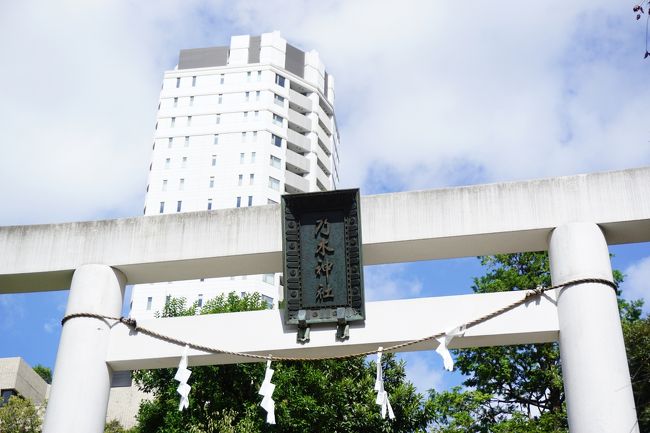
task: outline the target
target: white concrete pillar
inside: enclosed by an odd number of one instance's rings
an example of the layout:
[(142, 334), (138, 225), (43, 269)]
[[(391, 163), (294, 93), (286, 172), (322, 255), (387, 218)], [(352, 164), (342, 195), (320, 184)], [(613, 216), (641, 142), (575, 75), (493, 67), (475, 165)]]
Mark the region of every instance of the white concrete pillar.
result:
[[(94, 318), (72, 318), (64, 324), (58, 349), (54, 375), (43, 428), (43, 433), (102, 433), (104, 429), (112, 373), (105, 361), (109, 340), (109, 322)], [(81, 266), (74, 273), (69, 294), (66, 315), (77, 313), (93, 313), (110, 316), (120, 316), (126, 279), (122, 273), (105, 265), (90, 264)]]
[[(638, 432), (635, 407), (615, 292), (609, 285), (596, 283), (588, 283), (569, 286), (561, 290), (557, 302), (559, 321), (560, 350), (567, 406), (570, 433), (587, 433)], [(555, 229), (550, 238), (549, 249), (552, 280), (554, 285), (582, 278), (596, 278), (613, 281), (609, 252), (603, 235), (599, 227), (592, 223), (570, 223)]]

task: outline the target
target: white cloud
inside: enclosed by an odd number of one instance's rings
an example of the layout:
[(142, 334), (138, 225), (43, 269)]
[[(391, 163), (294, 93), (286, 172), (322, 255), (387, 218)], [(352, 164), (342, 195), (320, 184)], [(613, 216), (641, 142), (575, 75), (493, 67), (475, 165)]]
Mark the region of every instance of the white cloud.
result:
[(44, 323), (43, 325), (43, 329), (46, 333), (51, 334), (58, 330), (60, 326), (60, 322), (54, 319), (50, 319), (50, 320)]
[(422, 282), (417, 278), (406, 275), (406, 265), (399, 264), (397, 265), (390, 265), (368, 266), (364, 268), (364, 284), (367, 300), (373, 301), (410, 298), (414, 298), (421, 294), (423, 287)]
[(624, 270), (625, 278), (621, 288), (623, 297), (628, 300), (645, 299), (644, 311), (646, 312), (650, 311), (650, 256), (642, 259), (630, 265)]
[(445, 380), (445, 372), (442, 368), (442, 363), (435, 360), (438, 355), (432, 351), (426, 352), (417, 352), (405, 353), (400, 355), (406, 362), (406, 372), (407, 380), (413, 383), (419, 393), (426, 395), (431, 388), (440, 391), (449, 387)]
[(15, 327), (25, 316), (25, 308), (21, 295), (11, 294), (0, 295), (0, 329), (7, 330)]
[(306, 49), (316, 48), (336, 78), (337, 108), (342, 140), (341, 174), (345, 185), (364, 186), (364, 190), (404, 189), (554, 175), (650, 164), (649, 130), (644, 116), (650, 89), (645, 84), (647, 63), (642, 60), (643, 29), (633, 21), (629, 9), (609, 0), (529, 3), (524, 6), (493, 2), (474, 4), (404, 0), (398, 8), (391, 2), (368, 0), (287, 1), (113, 1), (81, 2), (72, 0), (56, 2), (40, 1), (7, 3), (0, 18), (4, 62), (0, 74), (0, 118), (2, 122), (0, 188), (4, 203), (0, 224), (18, 224), (140, 214), (143, 201), (161, 72), (174, 66), (179, 48), (227, 44), (229, 35), (279, 30), (291, 42)]
[(349, 186), (364, 183), (368, 189), (381, 188), (388, 172), (392, 183), (407, 188), (566, 174), (585, 171), (622, 168), (650, 163), (649, 129), (643, 122), (643, 109), (650, 94), (648, 87), (639, 85), (647, 71), (640, 53), (643, 41), (642, 29), (632, 21), (629, 10), (609, 1), (548, 2), (527, 4), (513, 12), (513, 4), (488, 2), (468, 6), (464, 3), (403, 1), (397, 9), (392, 2), (366, 1), (346, 2), (303, 2), (299, 8), (285, 8), (274, 2), (246, 2), (246, 7), (237, 9), (244, 21), (258, 28), (279, 27), (288, 38), (302, 42), (305, 47), (316, 47), (336, 77), (338, 110), (342, 132), (342, 175)]

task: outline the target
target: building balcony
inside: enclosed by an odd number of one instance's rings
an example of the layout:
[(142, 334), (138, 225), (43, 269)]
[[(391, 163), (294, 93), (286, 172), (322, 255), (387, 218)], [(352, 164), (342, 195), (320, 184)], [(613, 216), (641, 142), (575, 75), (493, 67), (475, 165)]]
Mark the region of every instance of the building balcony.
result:
[(330, 177), (325, 174), (320, 168), (316, 168), (316, 174), (317, 184), (320, 183), (319, 187), (323, 187), (327, 190), (331, 190), (331, 182)]
[(285, 171), (285, 188), (289, 193), (304, 192), (309, 191), (309, 183), (307, 179), (300, 176), (290, 171)]
[(295, 110), (302, 113), (311, 112), (312, 110), (312, 101), (307, 97), (299, 93), (294, 90), (290, 89), (289, 92), (289, 98), (290, 108), (292, 105), (296, 105), (299, 107)]
[(291, 150), (287, 150), (286, 155), (286, 166), (287, 170), (297, 174), (304, 174), (310, 172), (310, 167), (309, 160), (305, 157)]
[(287, 129), (287, 147), (295, 152), (300, 153), (306, 153), (311, 151), (311, 147), (310, 140), (305, 136), (291, 129)]
[(331, 138), (324, 132), (320, 126), (321, 125), (316, 125), (315, 131), (318, 137), (319, 141), (323, 147), (323, 150), (327, 153), (328, 157), (332, 152), (332, 149)]
[(321, 105), (316, 105), (316, 107), (314, 111), (317, 113), (319, 119), (322, 123), (324, 127), (324, 131), (328, 134), (326, 135), (332, 135), (332, 120), (326, 114), (320, 106)]
[(289, 117), (288, 115), (289, 128), (302, 133), (307, 132), (312, 130), (312, 124), (311, 119), (299, 113), (292, 109), (289, 109)]
[(317, 158), (319, 162), (324, 168), (324, 169), (327, 173), (331, 173), (332, 170), (331, 165), (331, 158), (324, 151), (320, 145), (316, 145), (315, 147), (314, 145), (314, 150), (317, 156)]

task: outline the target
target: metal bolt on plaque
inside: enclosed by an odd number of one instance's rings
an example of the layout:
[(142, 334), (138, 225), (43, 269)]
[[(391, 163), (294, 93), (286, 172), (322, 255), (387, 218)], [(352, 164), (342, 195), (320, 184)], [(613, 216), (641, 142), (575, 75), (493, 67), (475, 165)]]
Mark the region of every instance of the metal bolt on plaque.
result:
[(365, 316), (359, 200), (359, 189), (350, 189), (324, 192), (284, 195), (282, 199), (283, 231), (284, 297), (285, 323), (298, 326), (297, 342), (308, 343), (311, 325), (333, 323), (337, 326), (336, 339), (343, 340), (349, 338), (349, 323), (356, 321), (363, 321)]

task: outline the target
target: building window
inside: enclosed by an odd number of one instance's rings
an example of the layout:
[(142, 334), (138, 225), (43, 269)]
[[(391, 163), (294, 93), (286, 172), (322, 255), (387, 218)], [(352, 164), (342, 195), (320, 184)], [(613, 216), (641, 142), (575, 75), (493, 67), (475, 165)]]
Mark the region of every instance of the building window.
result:
[(191, 126), (192, 118), (192, 116), (188, 116), (187, 119), (187, 125), (188, 127)]
[(260, 101), (261, 91), (256, 91), (256, 101)]
[(270, 164), (272, 167), (280, 169), (281, 165), (281, 159), (271, 155), (270, 158)]
[(243, 142), (247, 141), (246, 140), (247, 133), (246, 132), (242, 132), (241, 135), (241, 141)]
[(211, 210), (212, 208), (212, 199), (208, 199), (207, 204), (207, 210)]
[(256, 156), (256, 152), (252, 152), (251, 155), (251, 161), (249, 162), (254, 163), (255, 163)]
[(169, 169), (171, 164), (171, 158), (166, 158), (165, 161), (165, 169)]
[(214, 134), (213, 139), (213, 144), (216, 145), (218, 144), (219, 140), (219, 136), (218, 134)]
[(251, 76), (252, 72), (250, 71), (248, 71), (247, 74), (247, 81), (250, 82), (251, 80)]
[(174, 138), (170, 137), (168, 139), (168, 148), (171, 148), (173, 143), (173, 139)]
[(241, 186), (243, 182), (243, 174), (239, 174), (238, 177), (238, 186)]
[(259, 111), (254, 111), (254, 116), (256, 120), (259, 116)]
[(199, 294), (198, 297), (197, 301), (197, 305), (198, 307), (202, 307), (203, 305), (203, 294)]
[(257, 139), (258, 131), (253, 131), (253, 142), (257, 141)]
[(152, 297), (148, 297), (147, 299), (147, 303), (146, 310), (149, 311), (151, 310), (152, 306)]
[(182, 201), (177, 201), (177, 212), (181, 212), (182, 205)]
[(280, 116), (274, 113), (273, 116), (273, 122), (275, 125), (282, 126), (283, 124), (283, 118)]
[(245, 93), (245, 102), (249, 102), (250, 100), (250, 92), (248, 91), (246, 92)]
[(196, 82), (197, 78), (198, 77), (194, 76), (192, 78), (192, 87), (195, 87), (196, 86)]
[(282, 76), (278, 74), (276, 74), (275, 81), (275, 83), (281, 87), (284, 87), (285, 85), (285, 77)]
[(216, 124), (220, 124), (221, 120), (220, 114), (217, 114), (216, 117), (216, 122), (215, 122)]
[(265, 295), (262, 295), (262, 300), (266, 303), (269, 308), (272, 308), (273, 306), (273, 298)]
[(278, 202), (274, 200), (270, 199), (267, 198), (267, 205), (270, 204), (278, 204)]
[(189, 148), (190, 138), (189, 136), (185, 136), (184, 146)]
[(164, 213), (165, 202), (160, 202), (159, 211), (160, 214)]
[(166, 179), (165, 178), (162, 182), (162, 191), (167, 191), (168, 180)]
[(272, 274), (263, 274), (263, 282), (267, 283), (268, 284), (274, 284), (274, 274), (270, 273)]
[(176, 88), (179, 88), (180, 87), (181, 79), (182, 78), (178, 77), (176, 79)]
[(253, 185), (254, 183), (254, 174), (252, 173), (250, 174), (249, 175), (249, 185)]
[(209, 188), (214, 188), (215, 181), (215, 177), (213, 176), (212, 175), (209, 179)]
[(237, 197), (236, 198), (236, 206), (237, 208), (241, 207), (241, 197), (239, 196)]
[(244, 164), (245, 155), (244, 153), (240, 153), (240, 164)]
[(244, 112), (243, 115), (244, 122), (247, 122), (248, 120), (248, 112)]
[(253, 200), (253, 196), (248, 196), (248, 207), (252, 206)]
[(280, 181), (279, 180), (272, 177), (269, 177), (268, 187), (275, 190), (279, 190)]
[(193, 106), (194, 104), (194, 96), (190, 96), (189, 102), (189, 106)]
[(187, 159), (188, 159), (187, 157), (183, 157), (182, 160), (181, 168), (186, 168), (187, 164)]
[(178, 105), (178, 97), (174, 97), (173, 100), (173, 106), (175, 109)]
[(258, 82), (261, 81), (262, 73), (262, 71), (257, 71), (257, 80)]
[(220, 84), (224, 84), (225, 80), (225, 78), (224, 74), (220, 74)]
[(274, 102), (275, 104), (280, 106), (284, 106), (284, 104), (285, 98), (279, 95), (275, 94), (274, 95)]
[(281, 147), (282, 145), (282, 138), (274, 134), (272, 134), (272, 144), (276, 146), (277, 147)]
[(211, 161), (211, 165), (213, 166), (216, 166), (217, 156), (218, 155), (212, 155)]
[(223, 94), (218, 94), (218, 104), (222, 104), (223, 98)]
[(184, 190), (185, 180), (186, 179), (183, 178), (179, 179), (179, 190)]
[(171, 128), (175, 127), (175, 123), (176, 119), (177, 118), (173, 117), (171, 119)]

